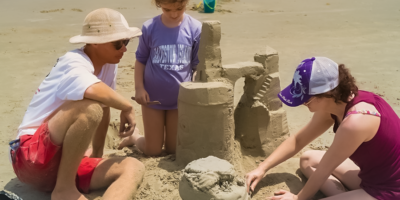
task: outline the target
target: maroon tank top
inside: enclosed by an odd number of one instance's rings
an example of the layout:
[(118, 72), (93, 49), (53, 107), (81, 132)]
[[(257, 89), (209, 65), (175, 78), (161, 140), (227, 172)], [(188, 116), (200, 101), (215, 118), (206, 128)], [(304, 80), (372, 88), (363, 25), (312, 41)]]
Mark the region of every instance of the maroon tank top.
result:
[[(370, 92), (362, 91), (360, 90), (358, 94), (345, 108), (345, 113), (347, 113), (349, 109), (360, 102), (365, 102), (374, 105), (379, 113), (381, 114), (381, 120), (379, 128), (375, 136), (370, 141), (362, 143), (350, 157), (350, 158), (356, 165), (360, 167), (360, 171), (358, 175), (362, 181), (360, 185), (367, 193), (379, 200), (389, 200), (400, 199), (400, 119), (388, 103), (380, 97)], [(336, 119), (336, 116), (332, 116), (335, 121), (334, 128), (334, 132), (336, 132), (339, 125)]]

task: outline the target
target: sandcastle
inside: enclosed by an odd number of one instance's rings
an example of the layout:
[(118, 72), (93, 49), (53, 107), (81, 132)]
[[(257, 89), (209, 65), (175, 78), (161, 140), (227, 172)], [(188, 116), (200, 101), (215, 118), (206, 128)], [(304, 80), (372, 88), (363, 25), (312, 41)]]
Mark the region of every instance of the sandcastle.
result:
[[(281, 89), (279, 77), (278, 52), (268, 46), (265, 52), (255, 54), (253, 62), (244, 62), (228, 65), (222, 65), (220, 44), (221, 34), (220, 21), (205, 21), (203, 24), (199, 52), (199, 63), (195, 82), (181, 83), (178, 100), (178, 109), (179, 115), (176, 157), (179, 164), (187, 164), (192, 161), (211, 155), (231, 162), (239, 172), (242, 168), (241, 164), (242, 150), (250, 150), (260, 156), (268, 156), (285, 138), (288, 132), (286, 113), (282, 108), (282, 104), (277, 95)], [(235, 94), (235, 85), (239, 83), (244, 78), (243, 94)], [(234, 99), (238, 99), (236, 104)]]
[[(222, 65), (220, 44), (221, 34), (220, 21), (205, 21), (203, 25), (199, 53), (200, 62), (197, 68), (196, 82), (188, 82), (181, 84), (178, 100), (179, 117), (177, 143), (177, 161), (185, 165), (194, 160), (212, 155), (228, 161), (240, 170), (241, 148), (256, 150), (261, 156), (267, 156), (284, 140), (288, 130), (286, 118), (286, 113), (282, 108), (282, 104), (277, 95), (280, 91), (279, 68), (278, 63), (279, 59), (278, 52), (267, 46), (265, 53), (257, 53), (254, 57), (254, 62), (245, 62), (229, 65)], [(236, 82), (244, 76), (244, 91), (237, 105), (234, 105), (234, 90)]]

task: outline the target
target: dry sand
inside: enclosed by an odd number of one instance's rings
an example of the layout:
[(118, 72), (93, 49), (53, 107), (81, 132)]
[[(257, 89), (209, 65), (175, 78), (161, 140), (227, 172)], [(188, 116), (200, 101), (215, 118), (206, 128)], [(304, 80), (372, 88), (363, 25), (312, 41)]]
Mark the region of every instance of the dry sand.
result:
[[(188, 10), (187, 13), (200, 20), (221, 20), (222, 32), (221, 46), (223, 64), (230, 64), (247, 61), (252, 61), (254, 54), (269, 45), (278, 51), (280, 56), (281, 87), (290, 84), (294, 69), (302, 59), (312, 56), (326, 56), (338, 62), (347, 64), (356, 78), (361, 89), (378, 93), (393, 106), (396, 113), (400, 114), (400, 55), (400, 1), (396, 0), (379, 1), (375, 0), (351, 1), (343, 0), (290, 0), (286, 1), (272, 0), (248, 0), (234, 1), (220, 0), (220, 12), (209, 14)], [(7, 142), (15, 137), (17, 128), (32, 97), (34, 92), (55, 63), (58, 57), (79, 46), (67, 43), (69, 38), (80, 33), (80, 25), (87, 13), (97, 8), (108, 7), (120, 11), (126, 18), (131, 26), (141, 27), (143, 22), (162, 12), (146, 0), (84, 1), (71, 0), (67, 1), (51, 0), (20, 1), (0, 1), (0, 66), (3, 71), (0, 75), (2, 85), (0, 100), (0, 160), (0, 187), (15, 192), (25, 199), (36, 200), (50, 199), (50, 195), (33, 190), (16, 179), (7, 156)], [(178, 186), (184, 166), (177, 166), (174, 155), (151, 158), (144, 156), (134, 148), (126, 148), (120, 151), (108, 150), (108, 156), (133, 156), (145, 163), (147, 169), (144, 181), (135, 199), (179, 199)], [(274, 191), (282, 188), (297, 193), (304, 184), (304, 178), (298, 173), (298, 154), (295, 157), (271, 170), (257, 188), (253, 199), (263, 199)], [(138, 39), (130, 44), (127, 52), (120, 64), (117, 90), (127, 98), (134, 94), (133, 66)], [(289, 128), (292, 134), (308, 121), (312, 114), (305, 108), (286, 108), (288, 118)], [(327, 149), (332, 138), (332, 130), (323, 135), (307, 147), (307, 149)], [(263, 158), (244, 155), (242, 163), (246, 171), (255, 168)], [(134, 102), (139, 128), (143, 130), (140, 108)], [(102, 190), (88, 195), (88, 199), (98, 199)], [(112, 121), (118, 120), (118, 112), (113, 110)], [(191, 5), (199, 2), (192, 0)], [(318, 193), (316, 198), (322, 197)]]

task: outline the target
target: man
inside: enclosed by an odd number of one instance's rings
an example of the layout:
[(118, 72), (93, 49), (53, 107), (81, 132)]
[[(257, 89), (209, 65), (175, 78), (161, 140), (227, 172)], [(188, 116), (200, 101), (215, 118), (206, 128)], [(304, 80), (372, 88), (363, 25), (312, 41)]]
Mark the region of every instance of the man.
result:
[[(139, 28), (130, 27), (123, 16), (118, 12), (111, 9), (103, 8), (91, 12), (85, 18), (81, 34), (70, 39), (70, 43), (87, 43), (84, 47), (69, 52), (58, 59), (57, 63), (36, 91), (19, 128), (17, 140), (10, 142), (10, 152), (14, 170), (18, 178), (22, 181), (44, 191), (52, 191), (51, 200), (83, 200), (87, 199), (80, 192), (87, 193), (91, 190), (109, 187), (104, 194), (102, 199), (130, 199), (137, 189), (142, 181), (145, 166), (139, 161), (133, 158), (117, 158), (101, 159), (103, 152), (105, 138), (110, 118), (110, 106), (121, 111), (120, 118), (121, 122), (120, 133), (121, 138), (132, 134), (135, 129), (135, 121), (134, 110), (130, 102), (114, 91), (116, 82), (117, 65), (126, 50), (126, 46), (131, 38), (140, 36), (141, 32)], [(84, 155), (91, 141), (93, 150), (91, 155)]]

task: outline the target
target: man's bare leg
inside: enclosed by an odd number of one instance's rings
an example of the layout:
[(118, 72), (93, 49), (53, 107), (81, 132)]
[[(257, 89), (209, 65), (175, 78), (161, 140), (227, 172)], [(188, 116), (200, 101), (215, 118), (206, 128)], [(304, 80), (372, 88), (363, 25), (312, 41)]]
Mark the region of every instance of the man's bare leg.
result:
[(69, 102), (62, 105), (52, 116), (48, 122), (49, 131), (52, 142), (58, 145), (62, 145), (62, 155), (59, 167), (55, 189), (53, 191), (51, 196), (52, 200), (87, 200), (77, 189), (75, 181), (77, 171), (84, 154), (88, 147), (93, 135), (95, 132), (102, 118), (102, 109), (98, 102), (84, 99), (86, 100)]
[(92, 142), (92, 151), (90, 155), (87, 157), (98, 158), (102, 158), (104, 150), (105, 140), (107, 134), (108, 128), (110, 121), (110, 107), (105, 107), (104, 106), (103, 111), (102, 119), (93, 137)]
[(113, 200), (111, 199), (126, 200), (131, 199), (136, 192), (140, 185), (143, 179), (145, 168), (141, 162), (134, 158), (129, 157), (123, 158), (118, 157), (116, 158), (103, 159), (95, 169), (91, 179), (90, 188), (92, 190), (108, 188), (104, 194), (102, 199), (105, 200)]

